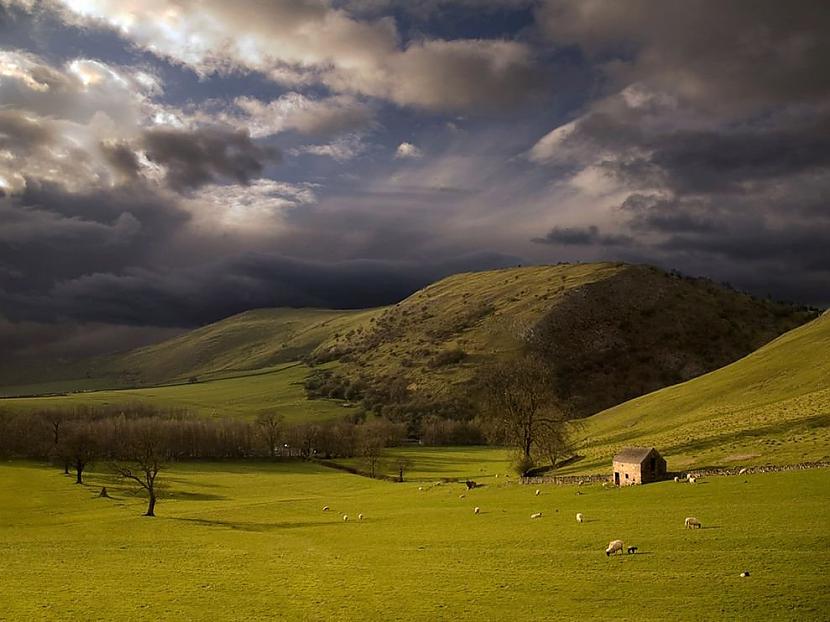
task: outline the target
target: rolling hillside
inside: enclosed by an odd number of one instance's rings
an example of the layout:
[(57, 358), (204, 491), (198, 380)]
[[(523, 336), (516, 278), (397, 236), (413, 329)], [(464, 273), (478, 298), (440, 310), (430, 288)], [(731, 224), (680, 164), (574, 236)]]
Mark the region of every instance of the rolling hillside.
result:
[(0, 395), (22, 395), (92, 389), (109, 389), (182, 383), (194, 377), (203, 380), (226, 376), (230, 373), (262, 369), (283, 363), (296, 362), (323, 341), (362, 322), (380, 311), (344, 311), (313, 309), (262, 309), (242, 313), (192, 331), (161, 343), (110, 356), (72, 362), (50, 371), (45, 378), (32, 371), (33, 376), (27, 384), (11, 384), (0, 382)]
[(482, 364), (496, 357), (511, 357), (528, 348), (538, 350), (555, 369), (561, 401), (579, 416), (589, 415), (637, 396), (695, 377), (734, 361), (813, 316), (792, 307), (753, 298), (705, 280), (677, 276), (646, 266), (603, 263), (516, 268), (451, 276), (420, 291), (353, 330), (322, 343), (312, 354), (317, 361), (337, 361), (340, 367), (312, 383), (312, 389), (322, 395), (362, 398), (391, 417), (404, 418), (431, 413), (452, 416), (475, 414), (475, 377)]
[(587, 419), (580, 434), (586, 459), (572, 468), (582, 471), (605, 465), (609, 456), (622, 445), (655, 445), (668, 457), (669, 468), (680, 469), (690, 466), (744, 464), (783, 464), (809, 460), (830, 460), (830, 312), (789, 332), (735, 363), (684, 383), (655, 392), (612, 408)]

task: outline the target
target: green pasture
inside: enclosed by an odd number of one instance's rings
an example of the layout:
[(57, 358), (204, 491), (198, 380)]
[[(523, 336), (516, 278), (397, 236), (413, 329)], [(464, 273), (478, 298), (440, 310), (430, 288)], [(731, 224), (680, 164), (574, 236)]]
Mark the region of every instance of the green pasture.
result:
[(14, 412), (26, 412), (54, 408), (71, 408), (78, 405), (97, 406), (142, 402), (161, 408), (184, 408), (194, 413), (207, 416), (252, 417), (265, 410), (282, 414), (288, 423), (313, 422), (327, 420), (343, 415), (346, 411), (338, 402), (330, 400), (309, 400), (306, 396), (303, 383), (308, 373), (308, 367), (298, 362), (213, 380), (207, 380), (192, 384), (184, 384), (135, 389), (98, 391), (50, 397), (0, 399), (0, 408)]
[[(502, 620), (817, 620), (830, 618), (830, 563), (827, 534), (830, 529), (830, 471), (822, 470), (708, 479), (696, 485), (669, 482), (625, 489), (555, 486), (527, 487), (499, 477), (468, 493), (461, 484), (410, 482), (399, 484), (368, 479), (297, 461), (293, 463), (181, 463), (162, 475), (167, 486), (154, 518), (142, 517), (145, 501), (103, 473), (93, 472), (82, 487), (54, 468), (24, 463), (0, 464), (0, 620)], [(445, 463), (427, 451), (421, 474), (463, 473), (490, 460), (453, 451)], [(607, 558), (603, 549), (616, 537), (639, 547), (639, 554)], [(682, 520), (693, 514), (703, 523), (703, 530), (684, 530)], [(108, 485), (113, 499), (97, 498), (100, 485)], [(588, 522), (578, 525), (573, 517), (583, 511)], [(453, 454), (462, 464), (453, 468)]]

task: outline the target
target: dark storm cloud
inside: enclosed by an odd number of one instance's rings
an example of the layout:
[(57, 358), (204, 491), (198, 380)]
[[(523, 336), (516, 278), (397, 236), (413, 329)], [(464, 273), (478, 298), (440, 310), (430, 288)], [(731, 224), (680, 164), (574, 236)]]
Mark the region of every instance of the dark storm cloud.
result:
[(130, 145), (125, 142), (113, 141), (102, 141), (100, 147), (105, 159), (112, 168), (126, 180), (134, 180), (139, 176), (140, 166), (138, 157)]
[(278, 160), (280, 154), (273, 148), (259, 146), (252, 141), (247, 131), (234, 130), (222, 128), (202, 128), (197, 130), (153, 129), (146, 132), (143, 139), (143, 145), (148, 159), (166, 168), (166, 180), (176, 190), (191, 190), (208, 183), (228, 180), (243, 184), (260, 175), (268, 162)]
[(624, 246), (629, 245), (632, 241), (631, 237), (620, 235), (602, 235), (597, 226), (579, 227), (557, 227), (550, 230), (544, 237), (532, 239), (533, 243), (554, 245), (573, 246)]
[[(20, 274), (26, 278), (14, 279), (14, 289), (21, 291), (36, 291), (51, 287), (59, 280), (101, 270), (120, 270), (129, 265), (142, 264), (163, 251), (191, 217), (173, 202), (140, 184), (82, 192), (72, 192), (59, 185), (29, 179), (24, 193), (0, 197), (0, 217), (4, 223), (0, 231), (0, 263), (9, 275)], [(49, 308), (48, 299), (43, 302)]]
[(630, 218), (629, 225), (633, 229), (641, 231), (708, 233), (717, 229), (717, 213), (710, 206), (699, 201), (689, 201), (685, 202), (644, 195), (632, 194), (624, 201), (620, 207)]
[(30, 319), (46, 321), (56, 316), (82, 321), (159, 326), (192, 326), (207, 323), (247, 309), (265, 307), (281, 307), (363, 308), (393, 303), (438, 278), (462, 270), (493, 268), (516, 264), (518, 259), (496, 254), (478, 254), (429, 263), (358, 260), (328, 263), (294, 259), (277, 255), (249, 253), (203, 265), (175, 270), (128, 269), (121, 273), (93, 273), (57, 283), (51, 291), (13, 297), (0, 293), (0, 297), (11, 320)]
[(605, 65), (607, 71), (619, 84), (646, 81), (656, 87), (668, 90), (704, 109), (733, 113), (774, 104), (821, 101), (830, 93), (830, 10), (824, 1), (781, 2), (777, 0), (734, 0), (727, 2), (712, 0), (629, 0), (625, 2), (587, 2), (580, 0), (546, 0), (536, 15), (540, 25), (557, 43), (575, 43)]

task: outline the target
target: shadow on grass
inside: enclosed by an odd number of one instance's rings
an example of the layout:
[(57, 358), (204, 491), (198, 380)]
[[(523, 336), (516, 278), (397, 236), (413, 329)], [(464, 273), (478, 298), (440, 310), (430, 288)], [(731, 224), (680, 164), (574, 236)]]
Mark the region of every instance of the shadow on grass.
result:
[(330, 526), (335, 523), (323, 522), (293, 522), (289, 521), (270, 523), (262, 523), (246, 521), (227, 521), (215, 519), (181, 518), (173, 518), (170, 520), (180, 521), (208, 527), (216, 527), (251, 532), (261, 532), (274, 531), (284, 529), (291, 529), (313, 527), (325, 527)]

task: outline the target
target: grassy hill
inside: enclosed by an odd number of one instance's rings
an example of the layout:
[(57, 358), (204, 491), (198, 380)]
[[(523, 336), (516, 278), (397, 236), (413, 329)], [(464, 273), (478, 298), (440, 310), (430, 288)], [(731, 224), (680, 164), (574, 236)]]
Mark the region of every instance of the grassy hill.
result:
[(806, 460), (830, 459), (830, 314), (826, 313), (813, 321), (789, 332), (735, 363), (679, 385), (669, 387), (622, 404), (586, 419), (581, 434), (586, 460), (573, 466), (574, 470), (601, 470), (616, 449), (625, 445), (656, 445), (668, 458), (670, 468), (682, 469), (688, 466), (743, 464), (790, 463)]
[(317, 361), (338, 361), (339, 367), (311, 387), (322, 395), (363, 397), (370, 406), (394, 417), (420, 416), (426, 413), (459, 416), (475, 413), (475, 378), (483, 362), (515, 356), (529, 347), (542, 353), (554, 368), (560, 397), (579, 416), (586, 416), (645, 393), (683, 381), (732, 362), (812, 317), (792, 307), (753, 298), (705, 280), (681, 277), (646, 266), (602, 263), (516, 268), (452, 276), (427, 287), (340, 336), (324, 341), (312, 354)]
[[(178, 463), (158, 477), (166, 487), (154, 520), (142, 516), (147, 502), (105, 472), (88, 472), (86, 485), (76, 485), (57, 469), (18, 463), (0, 463), (0, 592), (0, 620), (188, 620), (209, 618), (213, 620), (631, 620), (825, 620), (830, 602), (830, 557), (826, 554), (829, 470), (755, 475), (745, 478), (711, 478), (706, 485), (678, 486), (670, 482), (619, 490), (584, 485), (577, 496), (571, 486), (522, 487), (493, 478), (483, 487), (467, 492), (462, 484), (432, 486), (416, 483), (395, 484), (350, 475), (307, 463)], [(640, 548), (638, 554), (606, 557), (604, 549), (613, 537)], [(690, 514), (701, 519), (704, 529), (685, 530), (682, 521)], [(98, 498), (101, 485), (106, 485), (112, 498)], [(434, 476), (459, 469), (446, 463)], [(580, 526), (573, 518), (582, 511), (588, 520)], [(528, 518), (535, 511), (544, 513), (539, 521)]]

